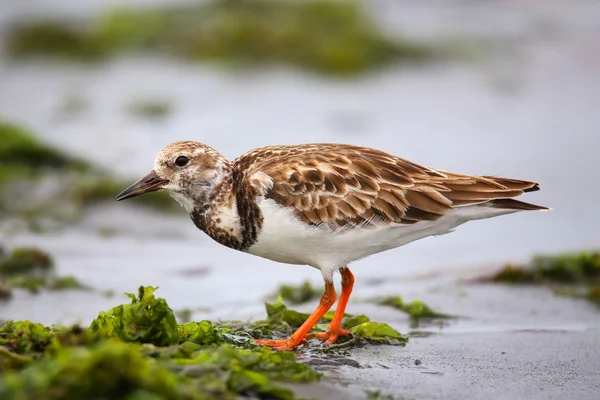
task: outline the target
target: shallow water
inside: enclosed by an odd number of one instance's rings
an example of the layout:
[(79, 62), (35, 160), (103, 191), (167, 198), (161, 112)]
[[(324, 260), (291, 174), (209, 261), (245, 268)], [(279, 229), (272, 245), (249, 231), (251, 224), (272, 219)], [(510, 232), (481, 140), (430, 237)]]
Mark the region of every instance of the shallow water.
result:
[[(235, 74), (201, 65), (190, 65), (154, 58), (126, 58), (88, 68), (54, 63), (12, 63), (0, 57), (0, 115), (32, 128), (42, 139), (133, 179), (150, 170), (155, 153), (168, 142), (184, 139), (203, 141), (232, 158), (254, 147), (270, 144), (313, 142), (346, 142), (379, 148), (429, 166), (459, 172), (538, 180), (542, 191), (525, 195), (524, 200), (553, 207), (551, 212), (518, 214), (462, 225), (455, 233), (422, 241), (357, 262), (353, 270), (357, 279), (355, 298), (349, 312), (362, 312), (390, 323), (403, 332), (408, 330), (407, 318), (387, 309), (363, 304), (358, 301), (378, 293), (401, 294), (408, 299), (421, 299), (443, 313), (467, 313), (468, 318), (444, 327), (443, 331), (471, 338), (490, 333), (494, 342), (502, 332), (524, 329), (565, 330), (569, 332), (597, 332), (596, 311), (579, 301), (557, 298), (543, 290), (516, 290), (481, 286), (468, 289), (469, 296), (462, 297), (456, 279), (537, 253), (594, 248), (600, 241), (600, 214), (593, 212), (600, 194), (597, 182), (600, 164), (595, 150), (600, 144), (600, 22), (599, 2), (410, 2), (372, 1), (372, 11), (386, 28), (425, 38), (469, 37), (488, 40), (491, 53), (480, 61), (441, 63), (427, 66), (395, 68), (356, 80), (333, 81), (288, 70), (272, 70)], [(52, 235), (21, 233), (1, 239), (6, 244), (34, 244), (50, 250), (56, 258), (60, 274), (73, 274), (101, 291), (114, 290), (114, 298), (95, 293), (66, 292), (31, 295), (19, 292), (14, 300), (0, 304), (0, 319), (30, 319), (46, 323), (91, 320), (97, 312), (123, 302), (122, 291), (133, 291), (141, 284), (160, 286), (159, 295), (167, 298), (173, 309), (203, 307), (193, 318), (250, 318), (263, 316), (262, 300), (281, 283), (299, 283), (306, 278), (320, 285), (320, 273), (311, 268), (278, 264), (224, 248), (197, 231), (186, 217), (139, 211), (128, 203), (92, 209), (81, 224)], [(38, 2), (16, 3), (0, 22), (47, 11), (86, 14), (116, 2), (102, 1), (81, 2), (74, 10), (71, 2)], [(137, 119), (125, 110), (130, 103), (142, 99), (165, 100), (172, 104), (173, 112), (161, 121)], [(78, 113), (64, 114), (60, 109), (72, 99), (81, 99), (86, 106)], [(535, 309), (535, 319), (524, 319), (520, 309)], [(416, 342), (445, 347), (446, 338), (436, 345), (424, 337)], [(98, 234), (99, 229), (117, 232), (107, 237)], [(575, 336), (569, 345), (579, 349)], [(480, 343), (472, 351), (486, 347)]]

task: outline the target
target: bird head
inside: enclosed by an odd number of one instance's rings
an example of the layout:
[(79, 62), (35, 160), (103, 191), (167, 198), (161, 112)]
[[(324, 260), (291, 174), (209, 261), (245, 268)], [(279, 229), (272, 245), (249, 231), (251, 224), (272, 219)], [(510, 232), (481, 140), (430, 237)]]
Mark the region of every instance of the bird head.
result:
[(202, 204), (206, 201), (210, 192), (220, 180), (227, 167), (227, 160), (219, 153), (210, 147), (201, 143), (189, 141), (182, 141), (169, 144), (158, 153), (155, 159), (153, 170), (117, 195), (115, 200), (119, 201), (131, 198), (154, 191), (165, 190), (190, 213), (196, 205)]

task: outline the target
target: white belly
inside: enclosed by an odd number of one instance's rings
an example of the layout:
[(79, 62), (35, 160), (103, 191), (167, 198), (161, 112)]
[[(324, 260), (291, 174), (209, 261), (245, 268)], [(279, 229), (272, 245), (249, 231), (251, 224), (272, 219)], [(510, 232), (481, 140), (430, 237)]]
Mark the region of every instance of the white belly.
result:
[(271, 199), (265, 199), (259, 205), (264, 216), (263, 226), (256, 243), (248, 249), (248, 253), (282, 263), (310, 265), (323, 271), (333, 271), (346, 266), (351, 262), (383, 251), (398, 247), (428, 236), (445, 234), (468, 220), (486, 218), (509, 213), (515, 210), (499, 210), (482, 205), (462, 207), (453, 210), (437, 221), (425, 221), (410, 225), (399, 224), (363, 229), (333, 229), (326, 227), (316, 227), (307, 225), (294, 216), (293, 212), (281, 206)]

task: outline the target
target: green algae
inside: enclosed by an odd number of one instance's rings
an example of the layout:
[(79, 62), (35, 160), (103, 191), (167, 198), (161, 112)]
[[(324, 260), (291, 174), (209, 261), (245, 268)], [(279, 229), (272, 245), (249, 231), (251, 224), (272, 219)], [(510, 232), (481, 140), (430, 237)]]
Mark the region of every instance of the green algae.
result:
[(541, 256), (537, 256), (532, 259), (531, 264), (535, 272), (544, 279), (555, 282), (572, 283), (588, 283), (591, 281), (600, 281), (600, 252), (579, 252), (581, 253)]
[(37, 248), (29, 247), (15, 247), (9, 255), (4, 257), (0, 256), (0, 275), (5, 276), (12, 276), (36, 273), (44, 273), (52, 270), (54, 266), (54, 262), (50, 254)]
[(38, 293), (44, 288), (52, 290), (65, 290), (70, 289), (89, 290), (90, 288), (80, 282), (73, 276), (56, 276), (54, 273), (54, 261), (50, 254), (40, 249), (32, 247), (15, 247), (10, 254), (4, 256), (0, 255), (0, 278), (7, 287), (23, 288), (34, 294)]
[(94, 344), (104, 338), (89, 330), (76, 325), (67, 328), (54, 326), (48, 327), (38, 323), (34, 323), (30, 321), (8, 321), (0, 329), (0, 345), (12, 352), (19, 354), (26, 354), (38, 356), (46, 352), (53, 354), (66, 347), (73, 347)]
[(62, 327), (52, 326), (50, 329), (50, 341), (45, 348), (45, 354), (50, 355), (57, 355), (62, 349), (67, 348), (93, 345), (106, 339), (91, 330), (78, 325), (74, 325), (70, 327)]
[(161, 399), (187, 398), (184, 396), (180, 397), (177, 388), (177, 377), (163, 366), (144, 356), (136, 345), (114, 341), (106, 341), (93, 346), (64, 349), (55, 356), (42, 359), (29, 368), (17, 374), (7, 374), (0, 386), (0, 399), (34, 399), (38, 400), (53, 399), (78, 399), (95, 398), (126, 399), (131, 395), (142, 392), (154, 394)]
[(67, 276), (57, 277), (50, 279), (46, 286), (51, 290), (64, 290), (68, 289), (89, 290), (90, 287), (82, 283), (73, 276), (69, 275)]
[(41, 292), (41, 290), (47, 286), (47, 282), (46, 277), (42, 276), (37, 276), (21, 275), (12, 277), (7, 280), (7, 284), (15, 288), (19, 288), (26, 289), (29, 293), (33, 294), (37, 294)]
[(178, 342), (181, 343), (190, 342), (201, 345), (223, 343), (225, 342), (223, 335), (218, 328), (214, 326), (210, 321), (201, 321), (199, 322), (191, 322), (178, 325)]
[(367, 399), (390, 400), (394, 400), (393, 396), (389, 394), (385, 394), (380, 390), (376, 390), (378, 391), (366, 391), (367, 397)]
[[(28, 321), (9, 321), (0, 328), (0, 369), (4, 374), (0, 379), (0, 399), (38, 399), (42, 400), (96, 398), (133, 399), (241, 399), (249, 398), (295, 399), (294, 392), (283, 386), (281, 382), (301, 383), (321, 379), (322, 375), (306, 364), (298, 362), (295, 352), (279, 352), (254, 344), (251, 339), (270, 333), (289, 335), (305, 314), (288, 309), (281, 297), (274, 303), (265, 305), (268, 312), (266, 320), (253, 322), (219, 321), (196, 321), (177, 325), (173, 312), (164, 299), (155, 297), (156, 288), (141, 286), (136, 295), (130, 294), (131, 302), (100, 313), (88, 328), (78, 326), (66, 327), (54, 326), (48, 327)], [(352, 337), (343, 337), (331, 350), (366, 345), (405, 345), (407, 339), (387, 324), (370, 321), (367, 316), (345, 314), (342, 325), (350, 331)], [(326, 325), (334, 315), (330, 311), (318, 324)]]
[(387, 296), (389, 297), (380, 298), (373, 300), (377, 304), (389, 306), (409, 314), (410, 318), (415, 320), (424, 319), (441, 319), (454, 318), (454, 316), (441, 313), (435, 311), (421, 301), (414, 301), (406, 304), (400, 296)]
[(8, 321), (4, 326), (0, 327), (0, 345), (5, 347), (14, 352), (20, 354), (27, 354), (35, 352), (43, 352), (50, 343), (51, 339), (51, 329), (41, 324), (28, 321)]
[(36, 294), (40, 293), (42, 289), (47, 289), (55, 291), (62, 290), (91, 290), (90, 287), (82, 283), (73, 276), (63, 276), (51, 277), (24, 275), (17, 275), (19, 276), (14, 276), (7, 279), (7, 284), (13, 287), (26, 289), (29, 293)]
[(30, 365), (34, 362), (34, 358), (30, 356), (21, 355), (10, 351), (4, 347), (0, 347), (0, 373), (2, 373), (11, 370), (19, 370), (24, 368)]
[(520, 283), (527, 284), (535, 283), (542, 284), (586, 284), (592, 282), (600, 282), (600, 252), (590, 251), (562, 254), (554, 255), (540, 255), (533, 257), (529, 264), (521, 266), (507, 265), (487, 280), (494, 282), (512, 283), (516, 284)]
[(279, 287), (276, 293), (281, 296), (284, 300), (290, 304), (300, 304), (305, 303), (314, 299), (320, 298), (323, 293), (323, 289), (318, 290), (314, 288), (310, 281), (305, 281), (304, 283), (298, 286), (284, 284)]
[(491, 278), (489, 278), (490, 281), (497, 282), (517, 284), (532, 284), (536, 282), (536, 277), (534, 271), (521, 267), (515, 266), (511, 264), (507, 264)]
[(171, 103), (165, 101), (155, 100), (140, 100), (135, 102), (134, 102), (128, 106), (129, 113), (136, 117), (145, 119), (154, 120), (166, 118), (172, 111)]
[(14, 175), (19, 176), (29, 176), (44, 169), (75, 169), (80, 170), (88, 168), (88, 164), (82, 161), (66, 155), (50, 146), (41, 143), (34, 138), (30, 131), (22, 127), (0, 119), (0, 158), (0, 181), (7, 180)]
[(354, 338), (365, 341), (369, 343), (386, 344), (406, 344), (407, 339), (387, 324), (386, 323), (370, 322), (364, 322), (354, 327), (350, 328), (350, 332)]
[[(360, 324), (356, 319), (357, 325), (351, 326), (344, 326), (349, 330), (350, 336), (340, 336), (337, 342), (327, 348), (323, 349), (323, 352), (328, 353), (335, 352), (341, 349), (348, 349), (354, 347), (359, 347), (367, 345), (378, 345), (405, 346), (409, 339), (385, 323), (369, 321), (366, 317), (362, 316)], [(368, 320), (364, 321), (365, 317)]]
[(434, 50), (430, 47), (414, 41), (387, 38), (378, 28), (358, 2), (324, 0), (292, 1), (253, 0), (249, 1), (214, 1), (201, 4), (168, 6), (152, 10), (115, 10), (85, 24), (76, 24), (71, 21), (47, 20), (18, 24), (10, 29), (6, 44), (7, 52), (14, 57), (41, 55), (81, 61), (94, 61), (128, 52), (148, 52), (192, 60), (215, 62), (231, 66), (248, 66), (270, 64), (286, 64), (329, 75), (352, 75), (374, 69), (398, 60), (419, 60), (433, 56)]
[(165, 299), (154, 297), (155, 288), (141, 286), (138, 291), (138, 295), (126, 294), (132, 299), (131, 303), (118, 306), (106, 312), (100, 312), (97, 318), (92, 323), (89, 329), (105, 337), (116, 337), (127, 342), (151, 343), (158, 346), (166, 346), (178, 343), (179, 339), (178, 328), (174, 313), (167, 304)]
[(237, 370), (248, 369), (262, 374), (269, 379), (291, 382), (304, 382), (319, 379), (321, 375), (305, 364), (297, 363), (294, 352), (279, 352), (263, 347), (252, 349), (240, 349), (228, 344), (222, 344), (217, 347), (211, 348), (203, 348), (196, 352), (190, 357), (185, 357), (171, 358), (171, 362), (176, 365), (183, 366), (199, 364), (205, 365), (214, 366), (221, 370), (233, 371)]
[(254, 345), (246, 349), (226, 342), (239, 325), (231, 322), (213, 324), (208, 320), (174, 326), (174, 315), (164, 299), (156, 298), (153, 287), (140, 287), (137, 296), (130, 295), (132, 302), (99, 314), (88, 329), (77, 326), (67, 328), (54, 326), (48, 327), (28, 321), (8, 321), (0, 330), (0, 368), (4, 371), (16, 371), (6, 373), (0, 381), (0, 399), (66, 399), (99, 398), (129, 399), (134, 398), (176, 399), (229, 399), (252, 398), (290, 399), (295, 397), (293, 392), (281, 386), (278, 382), (306, 382), (320, 379), (321, 375), (305, 364), (297, 362), (294, 352), (278, 352)]
[[(345, 313), (342, 322), (342, 328), (348, 329), (352, 328), (365, 322), (370, 322), (370, 320), (367, 316), (363, 315), (357, 315)], [(322, 320), (328, 323), (332, 321), (335, 311), (330, 311), (324, 315)]]
[(288, 309), (283, 300), (283, 297), (279, 296), (274, 303), (265, 303), (265, 305), (267, 316), (267, 322), (277, 325), (292, 328), (298, 328), (307, 320), (310, 314), (302, 313), (294, 310)]
[(50, 52), (54, 56), (61, 58), (77, 59), (84, 60), (97, 60), (105, 54), (105, 50), (101, 43), (88, 37), (72, 27), (66, 27), (64, 21), (48, 20), (40, 20), (33, 24), (15, 26), (9, 40), (8, 49), (10, 54), (16, 57), (33, 54)]
[(518, 285), (529, 285), (534, 284), (552, 287), (555, 294), (583, 298), (600, 305), (600, 251), (583, 251), (579, 252), (550, 255), (535, 255), (528, 264), (519, 266), (508, 264), (491, 276), (482, 278), (479, 282), (488, 282)]
[(239, 371), (234, 371), (231, 375), (227, 384), (229, 389), (235, 392), (259, 397), (260, 398), (293, 399), (294, 396), (291, 390), (274, 384), (265, 375), (249, 370), (243, 370)]

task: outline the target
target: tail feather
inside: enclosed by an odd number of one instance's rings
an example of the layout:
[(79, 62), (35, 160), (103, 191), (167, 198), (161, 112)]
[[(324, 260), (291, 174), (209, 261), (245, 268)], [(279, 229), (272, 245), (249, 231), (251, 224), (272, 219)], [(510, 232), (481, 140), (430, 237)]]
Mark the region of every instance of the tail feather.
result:
[(510, 190), (520, 190), (524, 192), (531, 192), (540, 190), (539, 184), (535, 182), (530, 181), (513, 179), (488, 176), (484, 176), (484, 178), (489, 179), (505, 187)]
[(509, 198), (505, 198), (503, 199), (499, 199), (493, 200), (487, 203), (493, 208), (497, 208), (511, 210), (525, 210), (529, 211), (542, 210), (549, 210), (548, 207), (541, 206)]
[(549, 208), (520, 201), (513, 199), (526, 193), (540, 190), (540, 186), (537, 182), (507, 178), (489, 176), (471, 177), (465, 180), (464, 176), (459, 176), (458, 179), (453, 179), (444, 184), (450, 191), (444, 192), (444, 196), (452, 201), (454, 207), (461, 207), (479, 204), (498, 209), (519, 211), (522, 210), (548, 210)]

